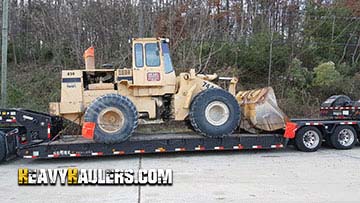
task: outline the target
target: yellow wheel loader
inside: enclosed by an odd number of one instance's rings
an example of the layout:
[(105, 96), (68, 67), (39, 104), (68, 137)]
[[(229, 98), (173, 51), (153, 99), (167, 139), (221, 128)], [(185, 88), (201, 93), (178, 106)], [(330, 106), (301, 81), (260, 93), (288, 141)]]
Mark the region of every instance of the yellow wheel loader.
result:
[[(208, 75), (204, 74), (197, 74), (193, 68), (187, 73), (181, 73), (176, 77), (169, 50), (169, 40), (165, 38), (133, 38), (131, 42), (132, 46), (132, 67), (115, 69), (110, 64), (103, 68), (95, 68), (94, 48), (92, 47), (85, 51), (84, 55), (85, 63), (85, 70), (62, 70), (61, 97), (61, 102), (50, 103), (50, 110), (52, 114), (58, 115), (83, 126), (83, 136), (101, 143), (117, 143), (127, 140), (134, 131), (139, 123), (160, 123), (169, 120), (183, 121), (189, 120), (194, 130), (207, 137), (221, 137), (229, 135), (242, 123), (241, 128), (251, 132), (258, 130), (271, 131), (285, 127), (286, 117), (277, 106), (275, 96), (271, 88), (266, 88), (256, 91), (244, 91), (236, 94), (237, 77), (219, 77), (215, 74)], [(229, 80), (228, 90), (223, 89), (212, 81), (217, 80)]]

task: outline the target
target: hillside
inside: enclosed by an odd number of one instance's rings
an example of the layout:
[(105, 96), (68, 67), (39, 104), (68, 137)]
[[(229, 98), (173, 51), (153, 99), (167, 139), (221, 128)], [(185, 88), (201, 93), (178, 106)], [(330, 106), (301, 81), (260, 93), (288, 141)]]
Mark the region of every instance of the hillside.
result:
[(42, 111), (47, 111), (49, 101), (59, 101), (61, 70), (83, 68), (82, 54), (87, 47), (94, 45), (96, 50), (96, 62), (98, 67), (104, 63), (111, 63), (118, 67), (131, 67), (131, 62), (129, 57), (131, 52), (127, 37), (145, 37), (162, 36), (169, 37), (173, 62), (178, 73), (194, 68), (203, 73), (217, 73), (222, 76), (235, 76), (239, 78), (239, 90), (263, 87), (270, 85), (274, 87), (279, 103), (286, 113), (291, 116), (316, 116), (319, 104), (331, 94), (345, 94), (360, 100), (360, 48), (360, 5), (355, 1), (348, 0), (324, 1), (265, 1), (251, 0), (193, 1), (189, 0), (177, 1), (141, 1), (137, 5), (126, 0), (112, 1), (81, 0), (77, 1), (55, 1), (33, 0), (28, 2), (20, 1), (13, 1), (10, 6), (9, 59), (8, 90), (10, 107), (19, 107)]

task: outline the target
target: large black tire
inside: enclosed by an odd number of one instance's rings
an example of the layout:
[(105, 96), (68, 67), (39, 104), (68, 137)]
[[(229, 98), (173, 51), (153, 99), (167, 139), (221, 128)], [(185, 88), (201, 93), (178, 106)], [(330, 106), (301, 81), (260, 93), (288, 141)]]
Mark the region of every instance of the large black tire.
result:
[(120, 95), (114, 94), (109, 94), (100, 97), (93, 101), (93, 103), (86, 110), (84, 118), (85, 122), (95, 122), (94, 139), (96, 142), (109, 144), (122, 142), (128, 139), (132, 134), (136, 128), (138, 124), (138, 114), (135, 105), (126, 97)]
[(0, 163), (4, 161), (6, 157), (6, 149), (5, 140), (5, 136), (4, 138), (5, 134), (1, 131), (0, 132)]
[[(222, 89), (212, 88), (200, 92), (193, 100), (190, 109), (189, 118), (194, 130), (200, 133), (205, 136), (210, 137), (222, 137), (231, 134), (238, 126), (240, 122), (241, 111), (239, 105), (236, 100), (235, 97), (228, 92)], [(209, 116), (212, 111), (213, 111), (217, 110), (217, 114), (213, 113), (214, 116)], [(223, 110), (224, 114), (221, 113)]]
[(334, 132), (330, 137), (330, 141), (333, 147), (337, 149), (351, 149), (356, 144), (357, 138), (357, 134), (354, 128), (351, 126), (343, 125), (345, 126), (339, 126), (335, 128)]
[(318, 150), (321, 146), (322, 142), (322, 135), (321, 131), (317, 128), (312, 126), (306, 126), (304, 127), (303, 127), (297, 131), (295, 139), (295, 145), (298, 150), (305, 152), (314, 152)]

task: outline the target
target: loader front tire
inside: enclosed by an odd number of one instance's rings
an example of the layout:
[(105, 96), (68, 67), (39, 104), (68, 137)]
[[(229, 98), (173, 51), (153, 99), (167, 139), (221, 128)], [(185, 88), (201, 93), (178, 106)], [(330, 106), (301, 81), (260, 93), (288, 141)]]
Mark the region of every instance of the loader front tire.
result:
[(114, 94), (109, 94), (100, 97), (93, 101), (93, 103), (86, 110), (84, 118), (85, 122), (91, 122), (95, 123), (94, 136), (94, 140), (99, 143), (109, 144), (122, 142), (128, 139), (132, 134), (136, 128), (138, 124), (138, 114), (135, 105), (126, 97), (120, 95)]
[(205, 136), (210, 137), (222, 137), (231, 134), (238, 127), (240, 120), (241, 113), (239, 105), (236, 100), (235, 97), (228, 92), (222, 89), (212, 88), (205, 90), (196, 95), (191, 104), (190, 110), (189, 117), (191, 124), (195, 130)]

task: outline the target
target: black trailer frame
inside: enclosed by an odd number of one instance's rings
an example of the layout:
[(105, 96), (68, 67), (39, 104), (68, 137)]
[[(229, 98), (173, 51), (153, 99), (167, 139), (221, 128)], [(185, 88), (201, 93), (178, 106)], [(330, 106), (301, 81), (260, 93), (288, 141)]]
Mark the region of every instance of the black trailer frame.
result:
[(81, 137), (68, 136), (66, 139), (75, 139), (71, 141), (67, 141), (62, 139), (51, 142), (45, 142), (29, 148), (20, 150), (18, 156), (31, 159), (44, 158), (77, 157), (116, 155), (152, 153), (176, 152), (193, 151), (231, 150), (254, 149), (261, 149), (282, 148), (286, 145), (283, 143), (287, 141), (279, 134), (254, 135), (250, 134), (235, 134), (221, 138), (206, 138), (197, 134), (158, 134), (154, 135), (150, 134), (134, 134), (129, 140), (121, 143), (111, 144), (107, 144), (95, 143), (94, 141), (85, 139)]
[(297, 129), (308, 126), (312, 126), (315, 127), (321, 131), (324, 137), (325, 138), (333, 134), (336, 127), (341, 126), (352, 126), (357, 131), (358, 137), (360, 134), (360, 121), (358, 120), (343, 119), (339, 120), (335, 119), (292, 119), (291, 121), (297, 124)]
[(181, 152), (186, 151), (213, 151), (232, 150), (255, 149), (277, 149), (286, 147), (290, 141), (294, 138), (297, 131), (308, 126), (316, 126), (326, 136), (331, 135), (336, 127), (340, 125), (350, 125), (355, 127), (358, 136), (360, 133), (360, 121), (356, 120), (309, 119), (294, 119), (290, 121), (297, 126), (290, 138), (283, 130), (272, 133), (260, 134), (237, 133), (220, 138), (208, 138), (194, 133), (154, 134), (135, 134), (128, 140), (122, 143), (110, 144), (97, 143), (91, 140), (86, 139), (79, 135), (68, 135), (58, 136), (62, 129), (62, 119), (59, 117), (43, 113), (20, 109), (0, 109), (0, 161), (9, 160), (16, 157), (32, 159), (44, 159), (68, 157), (81, 157), (153, 153)]

